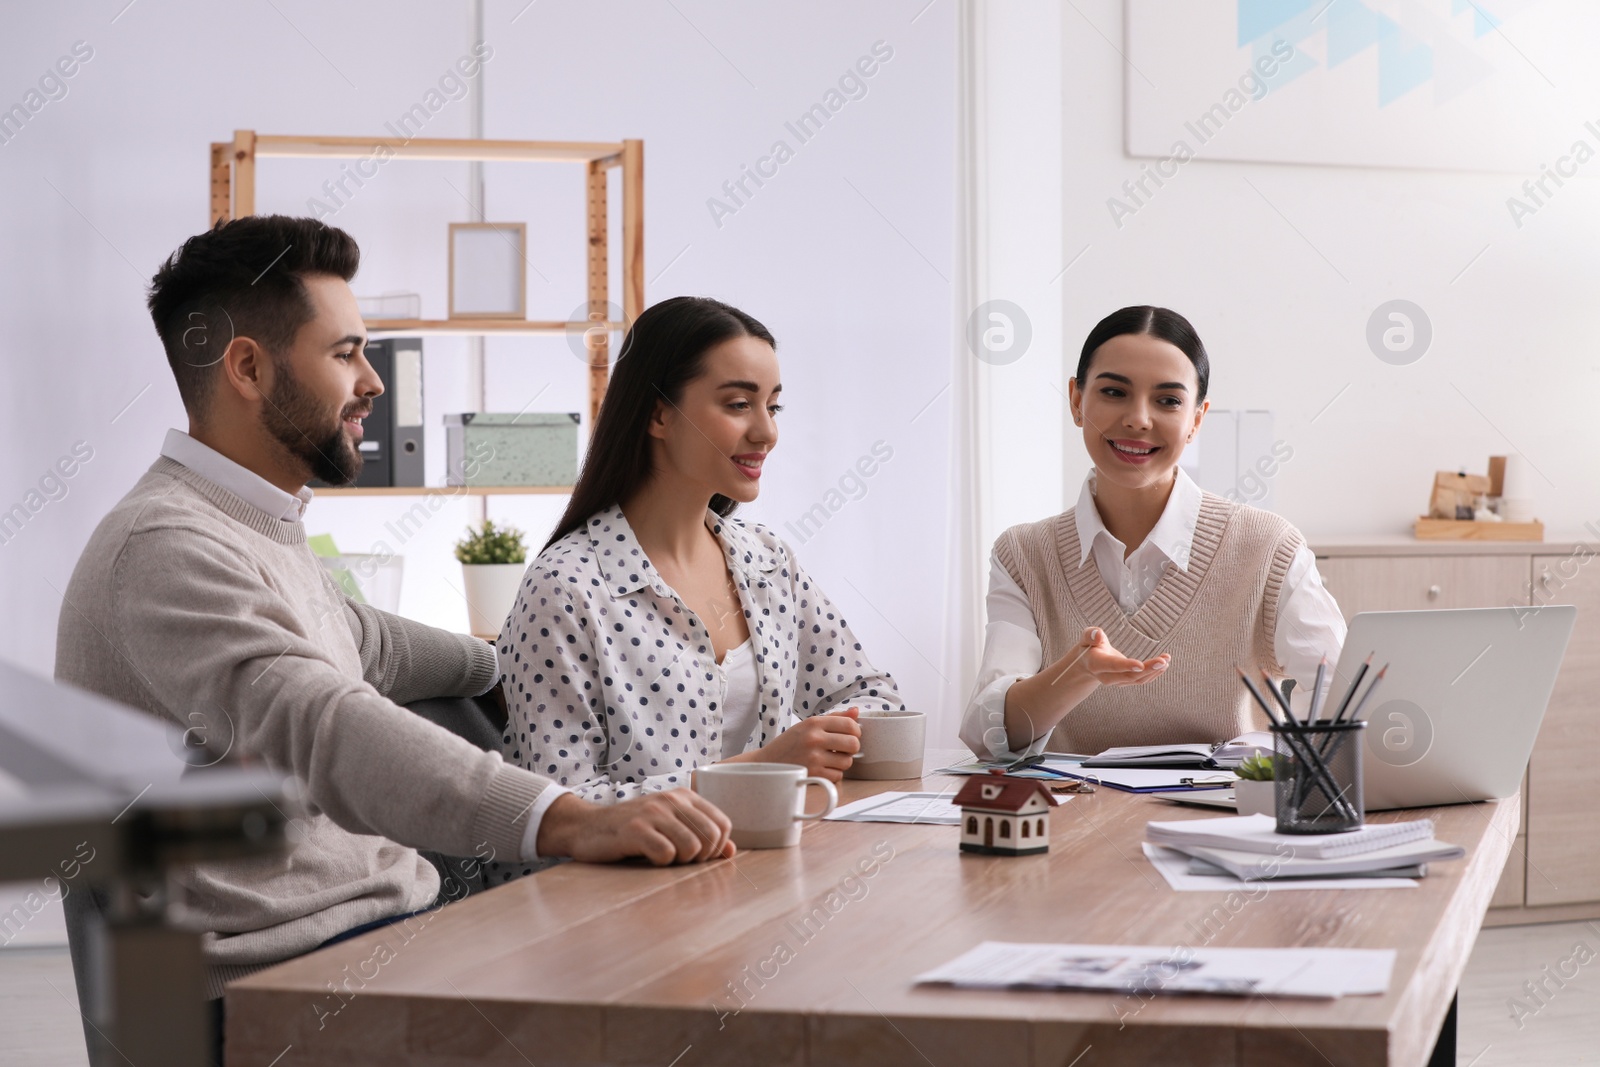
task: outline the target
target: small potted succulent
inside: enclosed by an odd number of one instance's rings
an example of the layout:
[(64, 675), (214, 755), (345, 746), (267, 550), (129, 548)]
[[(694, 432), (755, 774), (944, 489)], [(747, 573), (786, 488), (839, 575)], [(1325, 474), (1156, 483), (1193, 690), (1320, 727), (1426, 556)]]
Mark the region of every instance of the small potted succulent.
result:
[(471, 631), (475, 635), (492, 639), (498, 636), (502, 625), (512, 610), (525, 568), (527, 550), (522, 531), (512, 527), (498, 526), (486, 519), (480, 528), (468, 528), (466, 536), (455, 545), (455, 555), (462, 565)]
[(1273, 758), (1269, 755), (1255, 753), (1244, 760), (1236, 771), (1240, 779), (1234, 786), (1234, 792), (1238, 814), (1243, 815), (1260, 814), (1275, 815), (1275, 791)]

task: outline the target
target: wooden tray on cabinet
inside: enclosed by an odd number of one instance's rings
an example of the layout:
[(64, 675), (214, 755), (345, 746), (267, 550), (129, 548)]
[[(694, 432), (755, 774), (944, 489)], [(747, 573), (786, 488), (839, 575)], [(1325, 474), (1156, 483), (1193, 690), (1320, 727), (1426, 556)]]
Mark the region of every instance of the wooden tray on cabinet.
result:
[(1420, 540), (1461, 541), (1518, 541), (1543, 542), (1544, 528), (1541, 521), (1522, 523), (1470, 521), (1442, 519), (1420, 516), (1414, 524), (1414, 536)]

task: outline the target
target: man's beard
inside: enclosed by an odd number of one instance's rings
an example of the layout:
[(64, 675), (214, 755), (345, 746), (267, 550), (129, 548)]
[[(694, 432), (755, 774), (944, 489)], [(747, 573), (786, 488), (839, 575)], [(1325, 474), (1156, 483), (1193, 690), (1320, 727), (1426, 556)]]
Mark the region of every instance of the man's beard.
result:
[(277, 381), (264, 411), (264, 424), (269, 433), (294, 456), (308, 466), (313, 477), (333, 486), (350, 484), (359, 474), (363, 465), (363, 457), (342, 428), (345, 415), (359, 415), (370, 411), (370, 405), (356, 404), (333, 416), (330, 428), (328, 411), (291, 373), (286, 361), (276, 361)]

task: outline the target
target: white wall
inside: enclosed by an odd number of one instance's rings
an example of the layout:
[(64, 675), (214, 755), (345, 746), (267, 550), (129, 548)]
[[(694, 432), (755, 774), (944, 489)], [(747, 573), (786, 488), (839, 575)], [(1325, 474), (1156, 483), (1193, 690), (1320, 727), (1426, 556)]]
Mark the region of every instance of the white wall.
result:
[[(1060, 15), (1064, 252), (1091, 248), (1066, 277), (1063, 366), (1070, 375), (1081, 339), (1100, 316), (1126, 304), (1151, 303), (1177, 308), (1192, 319), (1213, 356), (1212, 398), (1220, 407), (1273, 409), (1279, 435), (1294, 451), (1278, 477), (1276, 507), (1312, 537), (1403, 532), (1426, 504), (1433, 471), (1461, 467), (1483, 471), (1487, 455), (1520, 450), (1538, 471), (1533, 491), (1550, 536), (1578, 536), (1583, 522), (1600, 519), (1600, 424), (1588, 411), (1600, 379), (1592, 311), (1600, 275), (1600, 183), (1582, 176), (1518, 230), (1505, 205), (1527, 175), (1210, 162), (1201, 153), (1118, 230), (1105, 204), (1144, 163), (1123, 154), (1123, 6), (1120, 0), (1089, 0)], [(1416, 364), (1395, 367), (1375, 359), (1363, 336), (1372, 309), (1394, 297), (1415, 301), (1433, 321), (1433, 348)], [(1579, 84), (1576, 52), (1535, 21), (1505, 28), (1520, 49), (1559, 86)], [(1063, 442), (1067, 480), (1074, 484), (1087, 467), (1081, 442), (1071, 435)], [(1600, 116), (1600, 100), (1569, 95), (1573, 114)], [(1048, 102), (1040, 106), (1040, 137), (1055, 108)], [(1550, 145), (1552, 162), (1568, 144)]]
[[(974, 195), (983, 221), (974, 255), (978, 289), (972, 296), (980, 318), (992, 325), (999, 351), (984, 343), (975, 353), (968, 338), (968, 354), (976, 358), (979, 455), (983, 471), (978, 498), (983, 521), (983, 553), (1004, 528), (1061, 510), (1072, 497), (1062, 491), (1062, 450), (1049, 445), (1063, 434), (1067, 385), (1061, 366), (1063, 294), (1070, 291), (1078, 265), (1062, 240), (1061, 187), (1074, 164), (1059, 141), (1042, 133), (1060, 127), (1064, 114), (1062, 76), (1059, 59), (1063, 8), (1051, 0), (1021, 0), (1007, 4), (974, 3), (974, 47), (980, 58), (974, 116), (981, 130)], [(1005, 308), (985, 320), (984, 304), (998, 300), (1022, 309), (1014, 323)]]
[[(911, 705), (941, 714), (951, 737), (959, 689), (943, 664), (943, 576), (952, 500), (948, 485), (952, 316), (955, 20), (953, 4), (835, 2), (774, 7), (694, 0), (660, 3), (492, 0), (486, 15), (486, 136), (546, 139), (645, 139), (647, 300), (696, 293), (730, 300), (765, 321), (778, 338), (785, 383), (784, 438), (751, 515), (774, 526), (844, 610), (875, 661), (895, 672)], [(421, 97), (469, 46), (465, 3), (321, 5), (304, 0), (221, 8), (193, 0), (131, 6), (119, 0), (72, 10), (36, 5), (12, 16), (0, 41), (0, 99), (7, 106), (79, 39), (95, 54), (10, 144), (1, 145), (0, 273), (0, 509), (11, 506), (80, 439), (95, 457), (0, 550), (0, 655), (48, 673), (61, 591), (94, 524), (152, 462), (166, 427), (183, 424), (181, 408), (142, 300), (143, 285), (163, 257), (205, 224), (207, 144), (241, 128), (284, 133), (374, 134)], [(365, 256), (356, 291), (420, 290), (428, 315), (443, 316), (446, 222), (467, 219), (465, 165), (390, 163), (331, 220), (357, 236)], [(487, 175), (489, 217), (529, 223), (531, 261), (530, 314), (561, 318), (583, 300), (579, 169), (493, 165)], [(583, 370), (561, 339), (505, 339), (489, 344), (488, 391), (493, 409), (580, 410)], [(457, 629), (467, 624), (449, 544), (477, 510), (453, 500), (406, 544), (405, 613)], [(415, 501), (319, 500), (307, 525), (357, 552), (384, 538), (383, 526)], [(257, 210), (299, 213), (338, 168), (329, 161), (266, 161), (262, 163)], [(813, 140), (801, 145), (783, 125), (811, 107), (879, 40), (894, 54)], [(882, 440), (894, 456), (804, 545), (788, 528)], [(466, 405), (464, 344), (453, 339), (427, 341), (429, 422)], [(705, 202), (783, 138), (795, 157), (719, 227)], [(488, 510), (542, 540), (560, 509), (557, 500), (495, 498)], [(466, 136), (469, 106), (459, 100), (431, 119), (427, 136)], [(429, 441), (436, 476), (443, 468), (438, 435)]]

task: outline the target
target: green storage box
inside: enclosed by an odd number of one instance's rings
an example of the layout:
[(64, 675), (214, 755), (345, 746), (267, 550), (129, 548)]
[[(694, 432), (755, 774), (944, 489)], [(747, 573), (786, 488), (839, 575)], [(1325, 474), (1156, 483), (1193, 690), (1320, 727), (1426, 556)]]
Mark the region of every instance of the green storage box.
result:
[(447, 486), (572, 486), (577, 478), (579, 413), (465, 413), (446, 415)]

